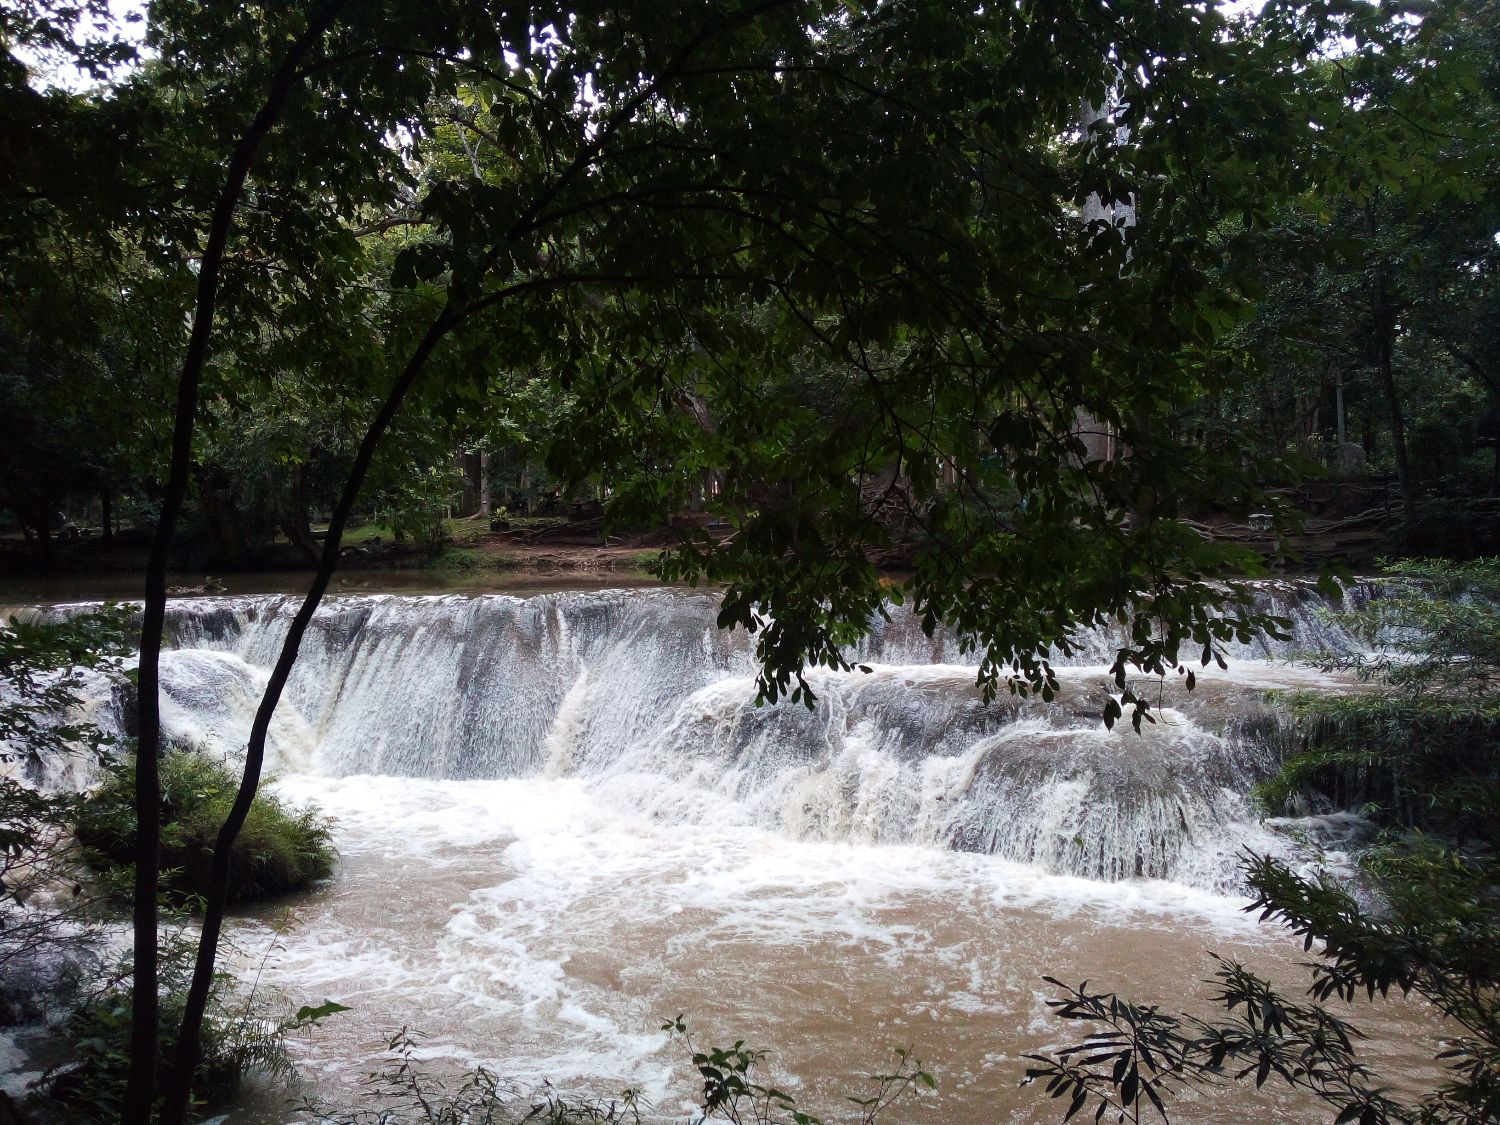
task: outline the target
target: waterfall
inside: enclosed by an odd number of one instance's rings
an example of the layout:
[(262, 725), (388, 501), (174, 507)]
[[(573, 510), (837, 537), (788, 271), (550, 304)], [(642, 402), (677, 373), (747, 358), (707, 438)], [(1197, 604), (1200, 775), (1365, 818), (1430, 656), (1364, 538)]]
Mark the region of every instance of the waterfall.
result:
[[(533, 596), (365, 596), (330, 599), (315, 615), (271, 733), (270, 764), (282, 773), (439, 779), (576, 778), (633, 814), (675, 824), (750, 824), (799, 838), (924, 845), (987, 853), (1090, 879), (1168, 878), (1212, 889), (1233, 885), (1238, 851), (1267, 841), (1247, 794), (1275, 768), (1274, 753), (1256, 736), (1270, 718), (1262, 690), (1309, 673), (1262, 663), (1267, 658), (1316, 649), (1348, 651), (1355, 642), (1317, 612), (1324, 604), (1307, 582), (1259, 583), (1257, 607), (1291, 619), (1291, 640), (1235, 646), (1230, 672), (1203, 672), (1192, 694), (1173, 681), (1136, 686), (1160, 694), (1156, 720), (1137, 733), (1126, 722), (1107, 732), (1098, 718), (1113, 686), (1104, 671), (1119, 640), (1107, 633), (1080, 638), (1079, 651), (1059, 669), (1062, 699), (1052, 704), (1006, 696), (984, 705), (956, 638), (941, 631), (928, 638), (910, 613), (893, 609), (854, 654), (872, 671), (808, 673), (819, 703), (755, 706), (753, 638), (717, 629), (713, 595), (664, 589), (573, 592)], [(230, 757), (243, 747), (255, 705), (297, 602), (284, 596), (189, 599), (170, 604), (162, 668), (167, 739)]]

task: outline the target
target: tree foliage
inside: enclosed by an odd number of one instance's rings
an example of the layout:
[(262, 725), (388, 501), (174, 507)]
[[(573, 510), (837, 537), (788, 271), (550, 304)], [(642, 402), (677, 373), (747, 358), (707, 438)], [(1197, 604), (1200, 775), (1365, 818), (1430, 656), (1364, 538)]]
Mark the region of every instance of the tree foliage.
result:
[(1462, 528), (1419, 506), (1433, 493), (1451, 505), (1464, 496), (1495, 495), (1500, 453), (1494, 355), (1496, 231), (1500, 229), (1495, 122), (1500, 115), (1500, 70), (1496, 66), (1500, 14), (1489, 0), (1463, 1), (1401, 19), (1356, 14), (1338, 43), (1314, 67), (1323, 87), (1320, 175), (1305, 190), (1285, 198), (1263, 231), (1255, 314), (1230, 337), (1232, 361), (1244, 377), (1203, 408), (1220, 425), (1253, 427), (1262, 453), (1286, 456), (1345, 477), (1397, 473), (1409, 535), (1431, 548), (1473, 554), (1494, 550), (1494, 516), (1478, 510)]

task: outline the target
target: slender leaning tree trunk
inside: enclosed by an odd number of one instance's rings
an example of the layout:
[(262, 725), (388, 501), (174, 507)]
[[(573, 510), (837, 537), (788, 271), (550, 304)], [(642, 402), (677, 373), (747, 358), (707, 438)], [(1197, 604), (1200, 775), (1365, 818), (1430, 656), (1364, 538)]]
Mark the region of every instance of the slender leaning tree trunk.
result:
[(176, 530), (188, 487), (200, 384), (210, 345), (222, 266), (235, 212), (256, 153), (277, 122), (298, 79), (298, 68), (332, 23), (345, 0), (328, 0), (314, 15), (306, 31), (292, 43), (256, 116), (234, 147), (213, 212), (199, 270), (189, 339), (178, 381), (168, 477), (161, 510), (148, 559), (139, 658), (139, 730), (135, 791), (137, 826), (133, 915), (134, 952), (129, 1076), (121, 1116), (122, 1125), (149, 1125), (155, 1095), (159, 1032), (158, 973), (159, 969), (158, 904), (161, 820), (159, 763), (160, 749), (160, 659), (165, 613), (167, 571)]
[(230, 858), (234, 842), (243, 825), (259, 786), (270, 724), (298, 654), (300, 644), (336, 568), (342, 536), (380, 440), (439, 342), (459, 319), (446, 310), (433, 323), (391, 389), (381, 409), (365, 433), (326, 534), (316, 575), (290, 626), (253, 721), (241, 780), (233, 805), (216, 839), (200, 938), (162, 1118), (163, 1125), (183, 1125), (190, 1104), (192, 1079), (200, 1060), (202, 1026), (213, 981), (217, 950), (227, 905)]
[(277, 496), (278, 521), (282, 532), (293, 547), (311, 564), (316, 567), (321, 557), (317, 541), (312, 533), (309, 521), (308, 487), (306, 465), (298, 463), (290, 468), (289, 479)]

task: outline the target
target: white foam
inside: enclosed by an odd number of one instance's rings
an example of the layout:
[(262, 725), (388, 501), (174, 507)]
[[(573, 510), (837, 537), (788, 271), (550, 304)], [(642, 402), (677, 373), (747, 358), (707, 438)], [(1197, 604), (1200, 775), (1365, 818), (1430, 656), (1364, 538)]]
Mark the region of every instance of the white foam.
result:
[[(918, 972), (932, 981), (904, 1010), (923, 1019), (993, 1014), (1020, 967), (1036, 956), (1005, 934), (1014, 925), (1154, 932), (1163, 926), (1200, 933), (1202, 940), (1266, 941), (1235, 900), (1161, 881), (1101, 882), (1052, 874), (990, 856), (840, 841), (799, 841), (753, 826), (681, 828), (639, 817), (603, 791), (566, 778), (467, 782), (299, 775), (282, 778), (277, 789), (291, 799), (315, 798), (338, 820), (337, 841), (346, 868), (319, 909), (290, 935), (267, 978), (290, 996), (329, 997), (351, 1006), (361, 1027), (439, 1026), (427, 1050), (460, 1064), (497, 1066), (520, 1080), (643, 1082), (652, 1097), (666, 1097), (681, 1079), (655, 1025), (672, 1005), (672, 980), (732, 979), (748, 964), (788, 964), (835, 957), (897, 979)], [(328, 1045), (317, 1038), (303, 1049), (314, 1067), (352, 1049), (347, 1039)], [(498, 1033), (503, 1051), (483, 1046)]]
[[(680, 1010), (719, 1028), (848, 1044), (852, 1019), (861, 1036), (898, 1036), (940, 1020), (950, 1038), (983, 1041), (961, 1073), (980, 1075), (985, 1056), (1024, 1054), (1039, 974), (1100, 963), (1118, 973), (1168, 973), (1172, 988), (1204, 945), (1280, 950), (1226, 890), (1241, 846), (1278, 847), (1244, 796), (1268, 767), (1267, 755), (1212, 710), (1224, 703), (1259, 721), (1262, 690), (1340, 683), (1311, 669), (1243, 661), (1199, 672), (1199, 695), (1164, 692), (1154, 725), (1105, 730), (1098, 716), (1110, 685), (1103, 664), (1062, 668), (1059, 705), (1002, 698), (986, 708), (951, 638), (927, 638), (901, 615), (864, 648), (871, 672), (811, 671), (820, 704), (755, 707), (749, 637), (715, 629), (713, 598), (658, 591), (536, 597), (349, 598), (320, 609), (272, 731), (285, 797), (316, 801), (336, 819), (341, 871), (270, 960), (267, 979), (298, 1001), (338, 1000), (356, 1011), (296, 1048), (308, 1069), (342, 1083), (380, 1054), (377, 1037), (404, 1025), (432, 1030), (423, 1054), (531, 1079), (641, 1084), (651, 1098), (680, 1098), (684, 1080), (655, 1027)], [(287, 623), (282, 599), (221, 599), (174, 610), (175, 649), (163, 662), (170, 732), (233, 757)], [(1109, 659), (1109, 638), (1098, 636), (1079, 658)]]
[(0, 1032), (0, 1091), (15, 1098), (28, 1096), (29, 1088), (43, 1075), (41, 1070), (31, 1071), (21, 1069), (29, 1060), (29, 1054), (16, 1042), (20, 1031)]
[[(809, 671), (820, 701), (814, 713), (792, 703), (756, 708), (750, 637), (717, 629), (713, 597), (661, 590), (511, 596), (358, 597), (329, 600), (316, 614), (271, 731), (272, 767), (289, 771), (480, 779), (547, 777), (585, 780), (600, 796), (662, 821), (698, 826), (756, 826), (801, 840), (832, 840), (988, 851), (1064, 874), (1113, 879), (1145, 874), (1219, 890), (1234, 886), (1240, 847), (1263, 838), (1243, 794), (1270, 772), (1268, 754), (1212, 716), (1218, 700), (1252, 713), (1266, 687), (1328, 686), (1333, 680), (1313, 670), (1241, 660), (1200, 672), (1200, 696), (1168, 698), (1138, 736), (1125, 723), (1105, 732), (1098, 717), (1110, 688), (1102, 664), (1060, 668), (1061, 706), (1005, 698), (985, 707), (951, 637), (926, 638), (905, 612), (895, 612), (861, 651), (869, 672)], [(163, 658), (168, 736), (237, 760), (292, 608), (286, 597), (194, 599), (173, 605), (168, 628), (176, 647)], [(1268, 584), (1262, 600), (1289, 607), (1304, 633), (1321, 628), (1306, 587)], [(1089, 643), (1106, 653), (1103, 634)]]

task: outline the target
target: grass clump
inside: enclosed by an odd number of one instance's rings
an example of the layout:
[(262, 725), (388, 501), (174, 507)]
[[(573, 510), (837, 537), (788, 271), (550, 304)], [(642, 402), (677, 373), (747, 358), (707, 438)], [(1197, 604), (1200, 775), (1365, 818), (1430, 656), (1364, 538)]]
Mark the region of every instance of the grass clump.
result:
[[(239, 779), (224, 763), (188, 750), (170, 752), (161, 763), (163, 833), (161, 851), (163, 891), (184, 903), (207, 894), (215, 839), (233, 803)], [(302, 889), (331, 874), (337, 856), (331, 841), (331, 821), (312, 808), (293, 809), (263, 789), (255, 798), (231, 853), (228, 894), (231, 903), (263, 899)], [(136, 833), (134, 806), (134, 759), (111, 766), (104, 782), (83, 806), (75, 832), (96, 867), (105, 870), (131, 865)]]
[(435, 552), (425, 564), (428, 569), (469, 571), (488, 570), (507, 570), (516, 569), (518, 565), (514, 557), (504, 552), (477, 546), (446, 546)]

